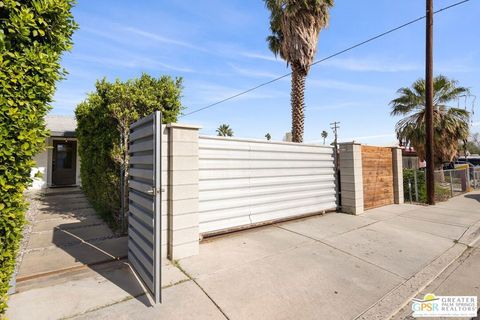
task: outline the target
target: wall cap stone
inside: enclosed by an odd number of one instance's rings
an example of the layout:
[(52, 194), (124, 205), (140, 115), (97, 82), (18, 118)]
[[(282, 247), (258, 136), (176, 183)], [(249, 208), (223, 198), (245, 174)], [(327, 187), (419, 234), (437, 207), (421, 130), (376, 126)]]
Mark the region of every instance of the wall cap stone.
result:
[(200, 125), (185, 124), (181, 123), (170, 123), (166, 125), (168, 126), (166, 127), (171, 128), (176, 128), (193, 129), (197, 129), (197, 130), (202, 128), (202, 126)]
[(363, 145), (359, 142), (354, 142), (355, 141), (351, 142), (339, 142), (338, 145)]

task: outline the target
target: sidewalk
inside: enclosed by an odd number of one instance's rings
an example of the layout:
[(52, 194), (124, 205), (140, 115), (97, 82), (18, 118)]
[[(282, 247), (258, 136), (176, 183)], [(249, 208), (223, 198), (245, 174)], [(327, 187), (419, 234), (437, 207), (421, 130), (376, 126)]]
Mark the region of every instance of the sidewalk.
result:
[[(461, 257), (454, 262), (438, 277), (421, 292), (415, 298), (421, 298), (428, 293), (433, 293), (439, 296), (457, 295), (462, 296), (476, 296), (480, 299), (480, 278), (479, 274), (480, 266), (480, 240), (478, 240), (471, 248), (467, 249)], [(406, 319), (411, 320), (416, 319), (410, 315), (412, 314), (410, 303), (393, 317), (394, 320), (402, 320)], [(480, 305), (476, 307), (480, 309)]]
[(13, 319), (27, 319), (33, 315), (38, 319), (74, 318), (79, 319), (147, 319), (151, 318), (174, 319), (319, 319), (323, 318), (348, 319), (383, 319), (395, 313), (463, 253), (469, 244), (480, 235), (480, 192), (463, 195), (433, 207), (409, 205), (394, 205), (368, 211), (360, 216), (333, 213), (232, 234), (203, 241), (200, 247), (200, 255), (179, 261), (177, 267), (165, 262), (163, 304), (151, 307), (143, 294), (130, 289), (137, 284), (127, 267), (120, 269), (113, 266), (109, 273), (117, 276), (104, 277), (108, 272), (100, 272), (90, 269), (76, 277), (66, 276), (60, 280), (44, 279), (43, 285), (37, 285), (12, 296), (8, 316)]

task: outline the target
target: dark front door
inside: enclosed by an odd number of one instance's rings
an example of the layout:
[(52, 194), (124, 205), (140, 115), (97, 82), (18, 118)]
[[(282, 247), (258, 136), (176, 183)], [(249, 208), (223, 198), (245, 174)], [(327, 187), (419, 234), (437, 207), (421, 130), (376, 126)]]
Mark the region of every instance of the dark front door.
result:
[(53, 146), (52, 178), (52, 184), (56, 186), (68, 185), (72, 185), (76, 184), (76, 141), (54, 141)]

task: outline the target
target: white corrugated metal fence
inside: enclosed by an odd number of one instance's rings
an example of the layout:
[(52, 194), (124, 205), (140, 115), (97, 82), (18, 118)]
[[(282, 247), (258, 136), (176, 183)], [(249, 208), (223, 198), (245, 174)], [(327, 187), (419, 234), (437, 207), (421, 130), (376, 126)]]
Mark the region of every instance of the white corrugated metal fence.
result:
[(239, 139), (207, 136), (200, 136), (199, 141), (199, 225), (201, 234), (235, 227), (244, 226), (274, 220), (316, 213), (336, 208), (333, 148), (326, 146)]

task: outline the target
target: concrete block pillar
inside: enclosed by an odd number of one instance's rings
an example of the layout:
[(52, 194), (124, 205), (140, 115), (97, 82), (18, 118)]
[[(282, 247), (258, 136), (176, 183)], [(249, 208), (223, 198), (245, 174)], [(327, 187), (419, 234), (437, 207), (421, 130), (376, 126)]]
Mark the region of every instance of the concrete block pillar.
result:
[(340, 172), (341, 212), (358, 215), (364, 212), (363, 180), (362, 167), (362, 160), (361, 145), (357, 143), (339, 143), (339, 164)]
[(197, 126), (178, 124), (169, 124), (168, 141), (168, 242), (168, 259), (175, 260), (198, 254), (199, 250), (199, 230), (198, 207), (198, 171), (199, 167), (198, 154), (198, 131), (201, 127)]
[(403, 176), (402, 149), (395, 146), (392, 150), (392, 163), (393, 167), (394, 199), (394, 204), (403, 204), (404, 202)]

